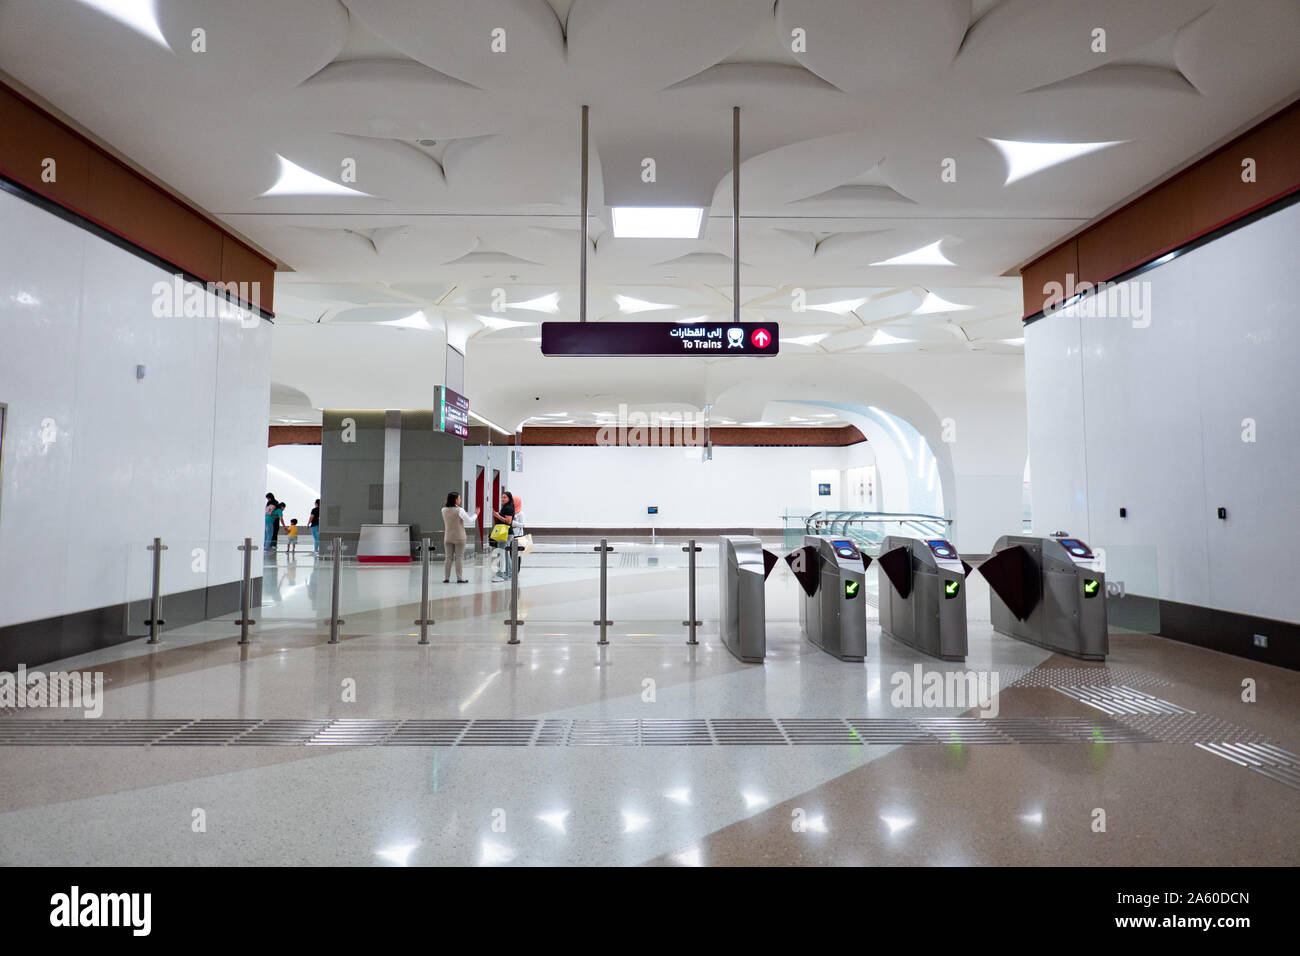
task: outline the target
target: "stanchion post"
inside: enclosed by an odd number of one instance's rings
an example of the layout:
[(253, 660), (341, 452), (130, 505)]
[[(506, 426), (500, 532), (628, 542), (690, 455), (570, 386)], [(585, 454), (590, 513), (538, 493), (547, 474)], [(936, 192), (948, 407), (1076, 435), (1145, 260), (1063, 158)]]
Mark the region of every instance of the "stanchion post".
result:
[(334, 537), (332, 547), (332, 554), (333, 568), (331, 602), (330, 633), (328, 644), (335, 645), (339, 644), (338, 629), (339, 625), (345, 623), (339, 616), (339, 602), (341, 558), (341, 538)]
[(236, 549), (243, 552), (243, 574), (241, 582), (241, 618), (234, 623), (240, 625), (240, 636), (238, 644), (243, 645), (249, 644), (249, 627), (257, 623), (250, 617), (251, 568), (252, 552), (259, 550), (257, 546), (253, 545), (251, 538), (246, 537), (243, 544)]
[(607, 605), (607, 556), (612, 550), (607, 544), (607, 539), (602, 538), (599, 546), (594, 549), (600, 553), (600, 583), (599, 606), (599, 619), (593, 622), (599, 629), (598, 645), (607, 645), (609, 642), (607, 638), (607, 629), (613, 622), (608, 620)]
[(166, 622), (160, 616), (161, 611), (160, 604), (161, 596), (160, 592), (161, 582), (161, 553), (168, 548), (163, 545), (160, 538), (155, 537), (152, 544), (146, 548), (153, 552), (152, 569), (152, 584), (150, 608), (150, 617), (145, 623), (149, 625), (150, 631), (147, 644), (156, 644), (160, 643), (158, 635), (160, 626)]
[(687, 645), (698, 645), (698, 641), (696, 633), (697, 627), (701, 626), (702, 622), (696, 619), (696, 553), (700, 552), (702, 549), (696, 545), (696, 539), (690, 539), (688, 545), (681, 550), (688, 552), (688, 619), (682, 623), (688, 628)]
[(519, 565), (517, 553), (517, 539), (511, 535), (508, 539), (507, 553), (502, 557), (510, 562), (509, 567), (511, 571), (511, 600), (510, 617), (504, 623), (509, 626), (509, 633), (508, 644), (515, 645), (519, 644), (518, 627), (526, 623), (519, 617), (518, 608), (518, 587)]
[(429, 586), (431, 538), (425, 536), (423, 540), (422, 553), (422, 582), (420, 612), (420, 617), (413, 622), (420, 627), (420, 636), (418, 644), (423, 645), (429, 644), (428, 633), (428, 627), (436, 623), (429, 613)]

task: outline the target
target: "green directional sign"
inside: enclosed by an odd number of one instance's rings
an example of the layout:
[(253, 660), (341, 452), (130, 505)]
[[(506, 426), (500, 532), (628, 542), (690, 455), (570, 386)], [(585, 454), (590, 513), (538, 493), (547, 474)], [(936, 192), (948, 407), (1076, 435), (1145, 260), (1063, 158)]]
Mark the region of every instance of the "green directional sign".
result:
[(846, 599), (853, 599), (858, 595), (860, 588), (860, 582), (851, 580), (847, 580), (844, 588)]
[(1100, 581), (1097, 579), (1084, 579), (1083, 586), (1085, 598), (1095, 597), (1100, 592)]
[(960, 579), (953, 579), (944, 582), (945, 598), (950, 599), (956, 597), (960, 592), (961, 583)]

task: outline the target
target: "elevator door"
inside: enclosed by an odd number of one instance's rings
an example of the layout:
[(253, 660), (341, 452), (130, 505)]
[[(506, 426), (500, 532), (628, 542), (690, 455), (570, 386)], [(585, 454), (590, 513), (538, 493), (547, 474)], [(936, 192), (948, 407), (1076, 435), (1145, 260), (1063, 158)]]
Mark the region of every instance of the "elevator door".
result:
[(491, 517), (485, 506), (484, 495), (485, 491), (484, 470), (483, 466), (477, 466), (476, 472), (474, 500), (476, 508), (481, 510), (482, 514), (478, 523), (478, 531), (480, 551), (484, 548), (484, 524)]

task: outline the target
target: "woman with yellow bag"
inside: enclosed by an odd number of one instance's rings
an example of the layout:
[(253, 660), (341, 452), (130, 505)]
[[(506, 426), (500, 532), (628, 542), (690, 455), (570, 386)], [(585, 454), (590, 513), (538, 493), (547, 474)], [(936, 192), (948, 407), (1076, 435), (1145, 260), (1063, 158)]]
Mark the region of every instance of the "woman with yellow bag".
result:
[(509, 555), (509, 543), (511, 538), (522, 534), (523, 528), (521, 516), (522, 503), (509, 491), (503, 493), (503, 499), (499, 510), (492, 511), (496, 522), (490, 534), (492, 546), (501, 550), (502, 558), (502, 569), (494, 575), (493, 581), (505, 581), (510, 580), (512, 573), (511, 563)]

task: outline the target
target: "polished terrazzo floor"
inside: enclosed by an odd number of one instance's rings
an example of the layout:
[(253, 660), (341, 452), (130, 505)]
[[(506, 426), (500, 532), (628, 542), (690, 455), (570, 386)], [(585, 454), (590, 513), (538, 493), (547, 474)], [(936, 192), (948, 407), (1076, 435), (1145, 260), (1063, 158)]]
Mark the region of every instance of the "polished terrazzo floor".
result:
[[(1300, 674), (1143, 635), (1113, 632), (1107, 664), (1084, 664), (991, 633), (987, 593), (977, 575), (969, 578), (970, 655), (964, 668), (998, 675), (997, 717), (981, 722), (978, 709), (902, 707), (890, 699), (895, 674), (958, 670), (881, 636), (871, 610), (866, 664), (839, 663), (799, 638), (794, 579), (780, 566), (767, 584), (769, 658), (763, 666), (739, 664), (716, 637), (716, 556), (704, 553), (699, 571), (700, 645), (685, 644), (684, 562), (675, 543), (630, 547), (610, 558), (609, 645), (597, 646), (595, 563), (577, 542), (570, 553), (529, 556), (520, 582), (521, 644), (504, 643), (510, 591), (474, 564), (469, 585), (443, 585), (434, 567), (430, 644), (418, 646), (419, 568), (342, 569), (340, 644), (326, 644), (331, 568), (305, 557), (268, 566), (252, 644), (238, 646), (233, 616), (166, 633), (160, 646), (134, 642), (58, 664), (103, 673), (108, 684), (102, 721), (174, 718), (544, 721), (569, 729), (560, 745), (458, 746), (0, 746), (0, 862), (11, 864), (1017, 864), (1295, 864), (1300, 861), (1300, 790), (1197, 746), (1198, 741), (1253, 740), (1300, 754)], [(1111, 726), (1140, 736), (1041, 743), (947, 732), (924, 743), (799, 743), (790, 729), (811, 718), (887, 728), (945, 717), (966, 718), (952, 726), (1018, 728), (1017, 720)], [(616, 720), (705, 722), (714, 736), (703, 746), (656, 746), (578, 735), (572, 728), (610, 728)], [(1111, 717), (1051, 685), (1123, 685), (1191, 714)], [(719, 743), (717, 729), (738, 718), (767, 719), (787, 729), (781, 743)], [(18, 711), (5, 723), (77, 716), (49, 709)], [(1242, 679), (1255, 680), (1257, 702), (1241, 701)], [(207, 829), (194, 832), (197, 809)]]

